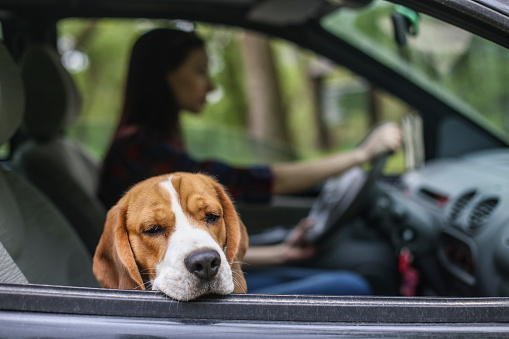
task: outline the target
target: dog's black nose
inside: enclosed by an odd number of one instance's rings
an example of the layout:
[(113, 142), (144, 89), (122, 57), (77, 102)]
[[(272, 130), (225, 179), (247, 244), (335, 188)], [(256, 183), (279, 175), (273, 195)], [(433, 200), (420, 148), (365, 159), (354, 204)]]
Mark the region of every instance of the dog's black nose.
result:
[(202, 280), (209, 281), (215, 277), (219, 269), (221, 263), (221, 259), (219, 253), (214, 250), (210, 249), (208, 250), (200, 251), (192, 253), (185, 258), (185, 263), (187, 270)]

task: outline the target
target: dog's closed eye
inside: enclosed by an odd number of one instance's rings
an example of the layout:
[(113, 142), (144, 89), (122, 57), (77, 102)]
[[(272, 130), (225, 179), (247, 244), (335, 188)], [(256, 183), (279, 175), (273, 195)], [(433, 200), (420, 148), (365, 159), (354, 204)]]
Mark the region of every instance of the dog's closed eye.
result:
[(154, 236), (161, 235), (165, 233), (165, 228), (160, 225), (150, 225), (142, 232), (145, 234), (150, 236)]
[(209, 213), (205, 215), (204, 221), (208, 224), (216, 224), (220, 218), (219, 215), (214, 214), (210, 213)]

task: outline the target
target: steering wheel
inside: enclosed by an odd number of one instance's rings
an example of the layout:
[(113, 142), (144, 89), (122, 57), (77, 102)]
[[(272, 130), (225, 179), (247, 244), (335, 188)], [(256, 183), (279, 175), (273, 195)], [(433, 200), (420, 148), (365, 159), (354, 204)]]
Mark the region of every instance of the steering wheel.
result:
[(381, 174), (387, 158), (391, 153), (385, 153), (380, 155), (372, 161), (372, 169), (367, 173), (358, 166), (354, 167), (340, 175), (329, 179), (326, 181), (319, 195), (312, 206), (308, 217), (314, 221), (314, 227), (309, 230), (307, 236), (309, 241), (316, 244), (322, 242), (326, 239), (348, 218), (355, 214), (365, 202), (368, 195), (375, 181)]

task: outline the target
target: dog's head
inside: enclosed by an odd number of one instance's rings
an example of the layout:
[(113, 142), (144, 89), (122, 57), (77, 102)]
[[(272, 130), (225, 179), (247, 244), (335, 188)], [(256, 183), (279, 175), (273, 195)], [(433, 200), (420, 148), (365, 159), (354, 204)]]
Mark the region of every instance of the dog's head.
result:
[(124, 196), (108, 213), (103, 233), (95, 254), (93, 269), (95, 275), (103, 287), (125, 289), (144, 289), (148, 286), (178, 300), (190, 300), (207, 293), (225, 294), (246, 292), (247, 288), (240, 265), (246, 251), (248, 242), (247, 233), (234, 208), (232, 203), (220, 184), (208, 176), (197, 174), (176, 173), (151, 178), (139, 183), (127, 192)]

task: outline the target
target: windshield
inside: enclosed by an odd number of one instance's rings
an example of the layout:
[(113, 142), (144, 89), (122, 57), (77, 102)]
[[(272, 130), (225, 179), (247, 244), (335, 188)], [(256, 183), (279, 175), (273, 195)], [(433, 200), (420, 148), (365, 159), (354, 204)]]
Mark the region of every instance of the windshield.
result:
[(406, 34), (406, 44), (400, 45), (396, 42), (392, 17), (401, 7), (382, 1), (374, 1), (372, 5), (361, 10), (340, 9), (324, 17), (320, 23), (326, 30), (365, 52), (384, 64), (409, 78), (438, 97), (458, 108), (460, 112), (469, 116), (492, 131), (507, 138), (509, 134), (509, 120), (507, 116), (509, 105), (509, 51), (497, 45), (470, 33), (420, 13), (409, 30), (415, 34)]

